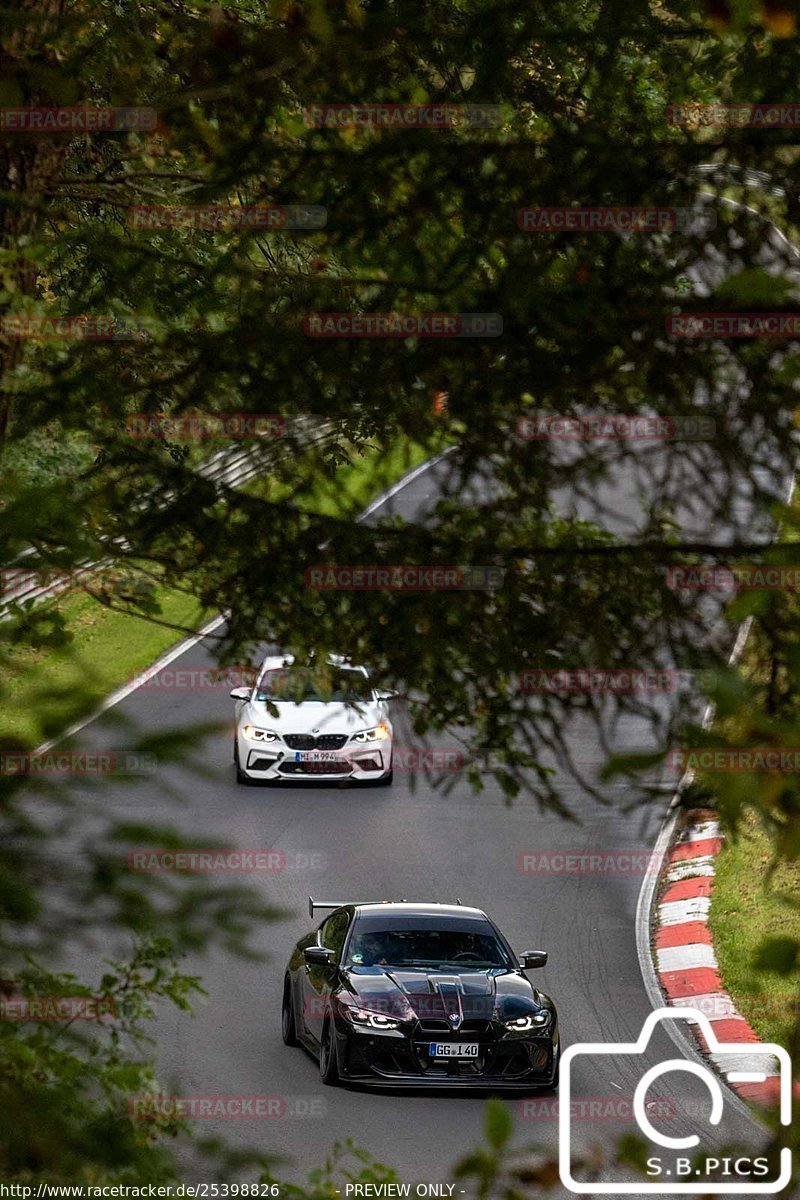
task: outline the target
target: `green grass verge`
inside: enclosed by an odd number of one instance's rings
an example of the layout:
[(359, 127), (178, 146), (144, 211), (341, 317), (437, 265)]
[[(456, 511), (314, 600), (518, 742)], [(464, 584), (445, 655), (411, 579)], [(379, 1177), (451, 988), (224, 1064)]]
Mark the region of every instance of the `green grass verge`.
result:
[[(319, 474), (312, 485), (302, 494), (294, 497), (293, 503), (302, 508), (325, 515), (345, 519), (354, 517), (375, 497), (409, 471), (445, 448), (449, 442), (443, 438), (435, 444), (423, 445), (402, 438), (386, 449), (370, 444), (362, 452), (350, 451), (350, 461), (341, 464), (333, 477), (327, 478)], [(243, 491), (267, 501), (277, 502), (289, 497), (289, 488), (279, 481), (265, 477), (248, 482)]]
[[(94, 709), (110, 692), (130, 679), (182, 639), (182, 635), (133, 612), (114, 612), (86, 593), (73, 593), (41, 607), (58, 611), (71, 641), (59, 648), (14, 644), (3, 646), (3, 740), (10, 744), (13, 739), (31, 748), (57, 734)], [(152, 595), (161, 607), (160, 620), (191, 629), (199, 628), (208, 617), (195, 598), (181, 591), (160, 587)]]
[[(57, 612), (64, 622), (70, 640), (63, 648), (39, 647), (5, 641), (2, 650), (3, 681), (0, 696), (3, 708), (2, 744), (31, 748), (58, 734), (95, 709), (104, 698), (177, 644), (184, 636), (133, 612), (115, 612), (85, 593), (73, 593), (40, 607)], [(343, 463), (332, 478), (319, 478), (297, 502), (311, 511), (344, 518), (351, 517), (383, 490), (442, 447), (425, 447), (404, 439), (383, 452), (375, 446)], [(197, 629), (214, 614), (203, 612), (196, 600), (184, 591), (159, 587), (153, 594), (161, 607), (160, 620), (184, 628)], [(251, 494), (274, 500), (277, 488), (271, 479), (257, 479), (245, 489)]]
[(787, 1047), (794, 1020), (793, 1009), (800, 1001), (800, 962), (795, 959), (790, 946), (792, 940), (800, 943), (800, 863), (782, 863), (767, 885), (766, 874), (772, 856), (770, 840), (758, 825), (754, 814), (745, 814), (737, 840), (727, 838), (715, 863), (715, 878), (709, 921), (722, 981), (740, 1011), (763, 1040), (776, 1042)]

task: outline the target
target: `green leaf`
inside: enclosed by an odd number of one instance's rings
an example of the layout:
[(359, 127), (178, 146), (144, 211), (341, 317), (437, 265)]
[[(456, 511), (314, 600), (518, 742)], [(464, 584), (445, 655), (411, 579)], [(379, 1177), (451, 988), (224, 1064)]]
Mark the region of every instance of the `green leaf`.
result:
[(510, 1139), (513, 1128), (513, 1123), (510, 1111), (507, 1105), (494, 1097), (488, 1101), (485, 1120), (487, 1139), (494, 1150), (501, 1150)]

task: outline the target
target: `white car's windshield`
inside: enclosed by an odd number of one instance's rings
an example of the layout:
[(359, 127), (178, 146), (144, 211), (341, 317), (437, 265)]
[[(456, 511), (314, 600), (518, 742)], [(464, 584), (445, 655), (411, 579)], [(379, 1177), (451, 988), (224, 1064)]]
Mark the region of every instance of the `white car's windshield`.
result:
[[(310, 671), (299, 668), (276, 668), (265, 672), (257, 685), (256, 699), (261, 702), (268, 700), (273, 703), (295, 703), (307, 701), (354, 703), (366, 698), (366, 676), (363, 671), (352, 668), (338, 668), (325, 678), (315, 677)], [(360, 684), (362, 691), (356, 690)]]

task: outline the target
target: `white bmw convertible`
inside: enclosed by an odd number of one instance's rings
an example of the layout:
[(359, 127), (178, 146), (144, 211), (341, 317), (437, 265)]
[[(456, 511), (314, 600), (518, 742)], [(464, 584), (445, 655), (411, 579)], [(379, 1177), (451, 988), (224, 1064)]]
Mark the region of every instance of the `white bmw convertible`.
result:
[(376, 691), (368, 686), (368, 671), (338, 658), (331, 658), (324, 689), (316, 682), (313, 671), (293, 666), (292, 656), (267, 657), (253, 687), (237, 687), (229, 694), (236, 702), (234, 753), (237, 783), (246, 784), (261, 781), (353, 780), (388, 785), (393, 780), (392, 759), (393, 732), (387, 705), (393, 693)]

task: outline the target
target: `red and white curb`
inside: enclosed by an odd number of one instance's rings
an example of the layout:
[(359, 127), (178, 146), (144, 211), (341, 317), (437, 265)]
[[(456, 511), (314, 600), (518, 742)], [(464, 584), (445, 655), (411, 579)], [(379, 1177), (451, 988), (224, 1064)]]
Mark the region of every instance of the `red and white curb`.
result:
[[(742, 1043), (742, 1055), (720, 1054), (710, 1051), (700, 1028), (694, 1030), (699, 1046), (740, 1097), (747, 1102), (768, 1106), (778, 1103), (780, 1070), (776, 1059), (763, 1053), (748, 1053), (748, 1047), (760, 1045), (760, 1039), (723, 987), (708, 924), (714, 876), (714, 861), (723, 841), (719, 823), (711, 811), (698, 809), (688, 813), (687, 823), (667, 856), (661, 887), (661, 893), (654, 915), (654, 942), (656, 972), (668, 1003), (674, 1007), (692, 1007), (706, 1016), (719, 1043)], [(759, 1080), (730, 1079), (731, 1072), (738, 1076), (761, 1076)], [(800, 1085), (794, 1085), (797, 1096)]]

